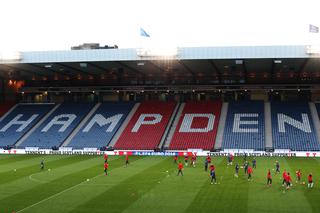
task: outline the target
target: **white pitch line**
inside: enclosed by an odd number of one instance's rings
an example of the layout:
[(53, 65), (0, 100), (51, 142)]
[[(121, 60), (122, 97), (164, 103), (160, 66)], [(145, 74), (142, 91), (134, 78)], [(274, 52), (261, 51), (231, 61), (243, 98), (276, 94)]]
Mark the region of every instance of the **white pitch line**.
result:
[[(50, 199), (60, 195), (75, 188), (84, 183), (88, 181), (86, 180), (82, 182), (80, 182), (80, 183), (66, 189), (57, 193), (42, 200), (33, 204), (22, 209), (16, 212), (17, 213), (22, 212), (37, 205), (42, 203)], [(103, 175), (105, 173), (101, 173), (103, 174), (100, 174), (90, 179), (93, 179)]]
[(29, 179), (34, 182), (39, 183), (47, 183), (47, 181), (38, 180), (38, 179), (31, 177), (34, 175), (39, 173), (34, 173), (30, 175), (29, 174)]

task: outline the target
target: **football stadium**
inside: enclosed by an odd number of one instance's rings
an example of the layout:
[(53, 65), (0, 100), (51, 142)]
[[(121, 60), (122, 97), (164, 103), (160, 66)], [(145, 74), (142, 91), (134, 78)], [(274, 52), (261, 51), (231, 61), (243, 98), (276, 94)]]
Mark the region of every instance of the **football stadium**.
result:
[[(178, 213), (183, 212), (297, 212), (315, 213), (320, 211), (320, 46), (313, 42), (296, 45), (227, 45), (183, 47), (152, 46), (145, 42), (134, 48), (123, 48), (117, 45), (102, 45), (98, 43), (85, 43), (73, 46), (67, 50), (5, 51), (0, 47), (0, 213), (39, 213), (166, 212)], [(140, 27), (139, 34), (144, 39), (151, 38), (149, 32)], [(316, 35), (320, 32), (317, 26), (309, 24), (309, 33)]]

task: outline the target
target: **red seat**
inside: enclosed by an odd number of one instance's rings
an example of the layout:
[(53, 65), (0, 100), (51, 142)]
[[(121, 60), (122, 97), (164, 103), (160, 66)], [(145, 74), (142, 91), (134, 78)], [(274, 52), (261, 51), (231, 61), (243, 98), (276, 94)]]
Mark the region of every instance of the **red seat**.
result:
[[(187, 102), (180, 117), (169, 147), (169, 149), (173, 150), (177, 150), (198, 149), (209, 150), (214, 147), (216, 136), (220, 115), (222, 103), (220, 101), (214, 102)], [(181, 127), (182, 121), (187, 122), (191, 122), (184, 118), (186, 114), (193, 114), (214, 115), (214, 119), (213, 128), (206, 132), (181, 132), (179, 131)], [(207, 127), (209, 118), (205, 117), (206, 116), (202, 117), (198, 116), (200, 117), (196, 117), (192, 120), (191, 128), (195, 128), (202, 129)]]
[[(150, 102), (143, 102), (139, 107), (129, 122), (127, 126), (118, 140), (115, 145), (114, 149), (133, 150), (152, 150), (156, 148), (159, 144), (174, 110), (176, 103), (172, 102), (148, 101)], [(154, 114), (162, 116), (160, 121), (153, 124), (142, 124), (138, 128), (136, 124), (142, 114)], [(155, 117), (151, 116), (149, 117), (145, 117), (144, 121), (149, 122), (155, 121)], [(134, 131), (134, 126), (136, 128)]]

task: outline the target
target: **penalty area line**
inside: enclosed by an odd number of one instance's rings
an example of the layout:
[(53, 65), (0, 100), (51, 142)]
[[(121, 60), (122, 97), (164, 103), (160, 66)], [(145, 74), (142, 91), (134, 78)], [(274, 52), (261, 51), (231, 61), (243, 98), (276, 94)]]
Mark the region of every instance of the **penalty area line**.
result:
[[(58, 196), (79, 186), (88, 181), (86, 180), (84, 181), (83, 181), (62, 191), (61, 191), (46, 198), (35, 203), (20, 210), (16, 211), (16, 213), (19, 213), (31, 208), (46, 201)], [(103, 175), (105, 173), (101, 173), (103, 174), (100, 174), (90, 179), (94, 179), (98, 177)]]

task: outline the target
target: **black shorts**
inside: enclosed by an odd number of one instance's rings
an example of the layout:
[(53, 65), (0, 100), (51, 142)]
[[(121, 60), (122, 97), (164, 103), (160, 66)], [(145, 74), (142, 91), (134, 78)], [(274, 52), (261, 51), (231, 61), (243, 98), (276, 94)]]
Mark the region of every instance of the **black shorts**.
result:
[(287, 186), (290, 186), (291, 184), (288, 180), (286, 183)]

